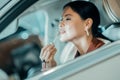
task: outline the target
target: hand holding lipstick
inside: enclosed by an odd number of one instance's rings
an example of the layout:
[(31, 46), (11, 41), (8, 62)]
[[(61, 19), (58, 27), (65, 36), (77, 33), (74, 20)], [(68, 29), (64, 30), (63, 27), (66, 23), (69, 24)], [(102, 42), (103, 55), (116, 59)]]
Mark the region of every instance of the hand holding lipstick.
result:
[(45, 71), (51, 68), (56, 66), (56, 61), (54, 60), (54, 56), (57, 50), (58, 49), (56, 49), (54, 44), (50, 44), (42, 48), (40, 55), (40, 59), (43, 61), (42, 66), (42, 71)]

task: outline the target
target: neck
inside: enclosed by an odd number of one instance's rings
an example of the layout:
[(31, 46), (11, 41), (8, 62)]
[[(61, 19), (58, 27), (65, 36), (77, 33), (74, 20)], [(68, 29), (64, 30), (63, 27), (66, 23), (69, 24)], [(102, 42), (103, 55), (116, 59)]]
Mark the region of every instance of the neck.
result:
[(91, 35), (87, 36), (83, 36), (82, 38), (74, 39), (72, 42), (76, 47), (81, 55), (86, 53), (88, 49), (93, 38), (93, 36)]

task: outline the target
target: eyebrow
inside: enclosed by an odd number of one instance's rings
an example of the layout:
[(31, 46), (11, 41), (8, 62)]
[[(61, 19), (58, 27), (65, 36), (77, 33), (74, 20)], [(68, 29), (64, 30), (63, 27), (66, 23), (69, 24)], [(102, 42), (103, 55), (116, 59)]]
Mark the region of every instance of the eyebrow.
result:
[(71, 14), (65, 14), (65, 16), (63, 17), (72, 16)]
[(62, 17), (73, 16), (71, 15), (73, 14), (66, 14), (63, 16), (62, 14), (61, 18)]
[(72, 16), (72, 14), (66, 14), (62, 17), (61, 18), (61, 19), (68, 16)]

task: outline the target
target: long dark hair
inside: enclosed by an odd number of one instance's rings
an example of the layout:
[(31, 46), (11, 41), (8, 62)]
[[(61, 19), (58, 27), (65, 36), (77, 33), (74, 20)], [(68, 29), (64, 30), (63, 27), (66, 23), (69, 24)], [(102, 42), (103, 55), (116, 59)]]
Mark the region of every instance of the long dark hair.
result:
[(67, 7), (71, 7), (72, 9), (73, 10), (80, 15), (80, 17), (84, 20), (88, 18), (91, 18), (93, 20), (92, 29), (92, 33), (94, 37), (97, 37), (98, 35), (98, 31), (99, 33), (98, 28), (98, 27), (100, 23), (100, 16), (99, 12), (97, 8), (93, 3), (86, 1), (72, 1), (74, 2), (70, 2), (66, 4), (63, 8), (63, 9)]

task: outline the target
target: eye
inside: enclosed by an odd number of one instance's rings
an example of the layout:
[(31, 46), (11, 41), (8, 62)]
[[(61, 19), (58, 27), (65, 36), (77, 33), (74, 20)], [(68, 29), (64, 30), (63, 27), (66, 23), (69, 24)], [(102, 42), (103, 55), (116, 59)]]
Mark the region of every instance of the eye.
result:
[(66, 21), (71, 20), (71, 18), (67, 18), (65, 19)]
[(62, 18), (58, 21), (68, 21), (72, 19), (68, 17), (67, 17), (66, 18)]

